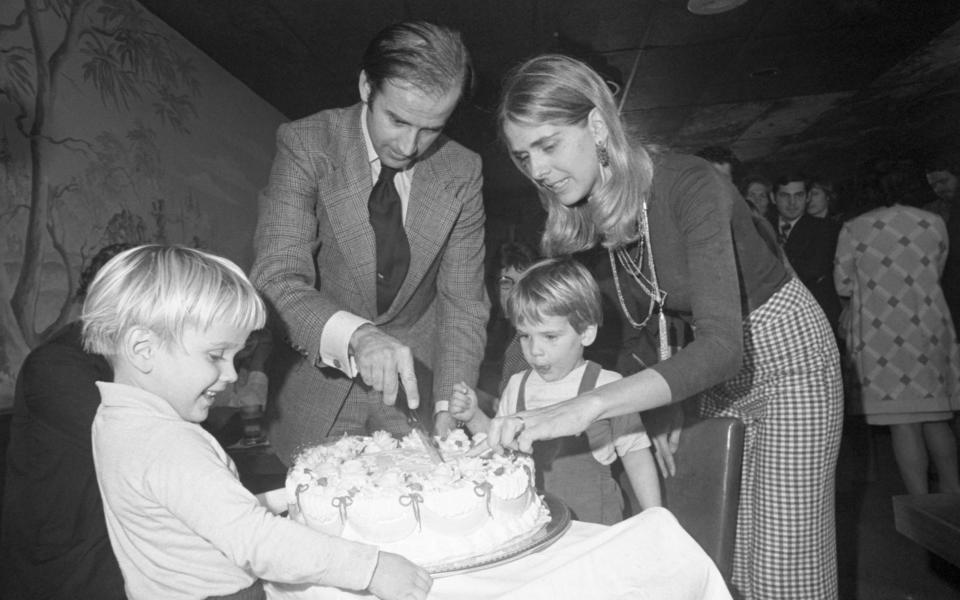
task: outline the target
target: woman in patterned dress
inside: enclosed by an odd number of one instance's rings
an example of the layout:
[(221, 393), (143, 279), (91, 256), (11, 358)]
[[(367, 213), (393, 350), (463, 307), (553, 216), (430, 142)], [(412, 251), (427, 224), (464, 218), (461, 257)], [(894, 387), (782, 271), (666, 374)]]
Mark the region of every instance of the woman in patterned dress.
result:
[[(607, 83), (584, 63), (568, 57), (547, 54), (522, 63), (505, 82), (498, 119), (514, 164), (534, 183), (549, 214), (541, 246), (547, 255), (569, 254), (602, 245), (607, 250), (621, 316), (630, 326), (659, 340), (660, 363), (557, 405), (494, 420), (490, 430), (491, 445), (529, 448), (532, 441), (579, 433), (597, 419), (663, 407), (671, 418), (681, 413), (679, 402), (695, 397), (700, 417), (737, 416), (747, 424), (732, 584), (743, 599), (828, 600), (838, 598), (834, 516), (834, 477), (840, 438), (843, 402), (836, 345), (826, 318), (809, 291), (786, 270), (757, 232), (748, 207), (731, 182), (700, 158), (665, 153), (655, 155), (628, 137)], [(674, 355), (668, 357), (664, 310), (691, 320), (695, 339)], [(672, 454), (680, 430), (674, 426), (655, 441), (661, 466), (673, 470)], [(645, 412), (643, 421), (652, 426), (651, 413)]]
[(837, 246), (834, 279), (839, 294), (851, 300), (842, 322), (849, 354), (859, 377), (863, 410), (868, 424), (890, 426), (895, 457), (908, 494), (928, 494), (928, 467), (932, 458), (942, 492), (960, 493), (957, 446), (950, 423), (960, 392), (960, 355), (951, 318), (940, 284), (947, 253), (948, 240), (944, 220), (931, 212), (898, 204), (877, 208), (847, 222), (842, 229)]

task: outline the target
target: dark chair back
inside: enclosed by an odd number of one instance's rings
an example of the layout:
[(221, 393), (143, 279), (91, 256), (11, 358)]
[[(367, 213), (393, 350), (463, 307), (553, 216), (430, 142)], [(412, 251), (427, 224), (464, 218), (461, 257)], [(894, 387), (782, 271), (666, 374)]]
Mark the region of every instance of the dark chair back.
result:
[(676, 454), (677, 475), (663, 480), (663, 503), (676, 517), (679, 522), (714, 561), (723, 577), (728, 581), (732, 572), (733, 553), (740, 493), (741, 471), (744, 443), (744, 425), (739, 419), (725, 417), (704, 419), (687, 424), (682, 431), (678, 450)]

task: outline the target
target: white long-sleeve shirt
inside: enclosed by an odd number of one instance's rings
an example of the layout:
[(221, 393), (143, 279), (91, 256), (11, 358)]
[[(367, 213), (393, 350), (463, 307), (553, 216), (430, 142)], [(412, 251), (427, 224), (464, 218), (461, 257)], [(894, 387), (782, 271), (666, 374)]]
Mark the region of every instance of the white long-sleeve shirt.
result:
[(196, 599), (232, 593), (251, 585), (256, 578), (279, 582), (321, 584), (362, 591), (368, 585), (378, 560), (378, 548), (329, 536), (268, 512), (240, 482), (235, 464), (213, 437), (198, 425), (183, 420), (163, 398), (129, 385), (97, 382), (103, 400), (92, 427), (93, 455), (110, 541), (123, 573), (127, 595), (131, 600)]

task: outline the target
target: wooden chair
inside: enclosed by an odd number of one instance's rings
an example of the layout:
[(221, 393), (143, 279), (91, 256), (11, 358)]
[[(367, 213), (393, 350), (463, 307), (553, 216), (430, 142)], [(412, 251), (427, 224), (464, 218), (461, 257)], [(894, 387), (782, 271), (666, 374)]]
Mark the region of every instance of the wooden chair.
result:
[(676, 455), (677, 475), (662, 481), (663, 502), (688, 533), (697, 541), (714, 561), (725, 580), (729, 581), (731, 575), (739, 500), (744, 439), (744, 425), (738, 418), (706, 418), (684, 426)]

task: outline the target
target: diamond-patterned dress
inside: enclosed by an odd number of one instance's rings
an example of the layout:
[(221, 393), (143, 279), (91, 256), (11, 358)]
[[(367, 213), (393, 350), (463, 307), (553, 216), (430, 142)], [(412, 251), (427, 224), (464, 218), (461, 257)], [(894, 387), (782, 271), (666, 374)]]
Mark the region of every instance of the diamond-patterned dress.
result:
[(847, 222), (842, 228), (836, 252), (834, 279), (839, 295), (850, 297), (851, 318), (846, 332), (847, 348), (860, 379), (862, 395), (862, 411), (873, 425), (944, 420), (960, 407), (960, 355), (953, 326), (940, 284), (948, 247), (946, 228), (941, 217), (917, 208), (895, 205), (874, 210)]

